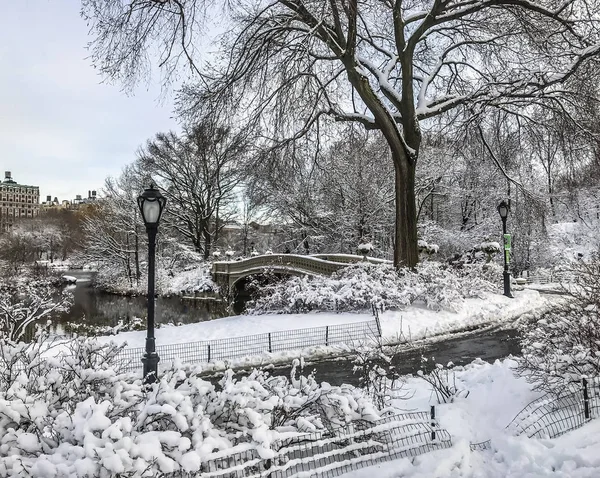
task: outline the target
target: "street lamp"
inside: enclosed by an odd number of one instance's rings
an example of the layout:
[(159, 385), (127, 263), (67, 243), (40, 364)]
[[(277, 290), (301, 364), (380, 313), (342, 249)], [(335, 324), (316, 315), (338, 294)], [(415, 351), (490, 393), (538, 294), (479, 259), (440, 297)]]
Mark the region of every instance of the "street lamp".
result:
[(155, 254), (156, 236), (159, 222), (167, 200), (161, 195), (160, 191), (152, 184), (138, 197), (137, 202), (148, 233), (148, 283), (147, 306), (147, 334), (145, 346), (145, 353), (142, 358), (144, 383), (154, 383), (157, 379), (157, 366), (159, 361), (159, 357), (155, 350), (154, 323), (155, 301)]
[(507, 233), (507, 228), (506, 223), (510, 208), (509, 204), (503, 200), (497, 207), (499, 213), (502, 220), (503, 228), (503, 243), (504, 265), (503, 277), (504, 287), (504, 295), (510, 298), (514, 297), (511, 292), (510, 279), (511, 275), (508, 268), (509, 262), (509, 257), (511, 244), (510, 237)]

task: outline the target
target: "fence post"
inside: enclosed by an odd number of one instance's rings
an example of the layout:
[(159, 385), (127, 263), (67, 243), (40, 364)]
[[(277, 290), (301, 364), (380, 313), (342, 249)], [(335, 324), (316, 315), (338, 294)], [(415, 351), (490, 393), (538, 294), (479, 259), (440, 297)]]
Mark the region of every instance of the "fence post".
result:
[(211, 348), (209, 343), (207, 346), (207, 353), (208, 359), (207, 357), (207, 362), (210, 362), (211, 358)]
[(586, 420), (590, 418), (589, 404), (589, 400), (587, 384), (587, 380), (584, 377), (582, 380), (583, 389), (584, 409), (584, 416)]
[(269, 352), (272, 353), (272, 345), (271, 336), (271, 332), (269, 332), (268, 335), (268, 342)]
[(325, 343), (326, 346), (328, 346), (329, 342), (329, 327), (327, 324), (326, 328)]
[(376, 312), (375, 317), (375, 318), (377, 329), (380, 338), (381, 336), (382, 338), (382, 333), (380, 321), (378, 312), (377, 314)]
[(432, 441), (436, 439), (436, 435), (435, 428), (436, 424), (435, 417), (435, 407), (433, 404), (430, 409), (431, 410), (430, 414), (432, 431), (431, 432), (431, 437)]

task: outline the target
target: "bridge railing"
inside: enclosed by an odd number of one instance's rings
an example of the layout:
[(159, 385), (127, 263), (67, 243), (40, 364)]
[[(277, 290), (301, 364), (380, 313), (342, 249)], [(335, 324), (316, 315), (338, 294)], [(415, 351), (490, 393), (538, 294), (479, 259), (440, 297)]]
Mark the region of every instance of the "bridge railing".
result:
[[(335, 262), (348, 264), (360, 262), (365, 260), (365, 256), (349, 254), (314, 254), (307, 257), (312, 257), (326, 260)], [(385, 259), (366, 256), (366, 260), (371, 263), (377, 264), (384, 263), (392, 263), (392, 261)]]
[(249, 270), (258, 269), (268, 267), (287, 267), (313, 273), (328, 275), (347, 265), (347, 263), (337, 262), (327, 260), (310, 256), (306, 256), (289, 254), (269, 254), (236, 261), (224, 262), (213, 262), (212, 272), (214, 276), (223, 274), (232, 275), (239, 274)]
[[(304, 255), (286, 254), (267, 254), (237, 261), (225, 261), (213, 262), (212, 272), (214, 276), (219, 275), (237, 275), (252, 270), (269, 267), (290, 268), (316, 274), (330, 275), (334, 272), (352, 263), (356, 263), (364, 260), (363, 256), (359, 256), (346, 254), (321, 254), (308, 256)], [(389, 263), (386, 260), (367, 257), (368, 261), (374, 263)]]

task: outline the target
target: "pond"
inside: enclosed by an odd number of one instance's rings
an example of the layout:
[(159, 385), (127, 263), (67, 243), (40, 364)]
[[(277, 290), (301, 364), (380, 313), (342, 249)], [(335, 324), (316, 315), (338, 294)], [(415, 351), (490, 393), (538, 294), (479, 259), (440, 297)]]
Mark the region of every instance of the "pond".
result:
[[(77, 285), (66, 286), (74, 295), (74, 304), (68, 312), (57, 314), (54, 321), (56, 325), (53, 331), (59, 334), (65, 333), (65, 325), (69, 323), (84, 324), (94, 326), (116, 326), (120, 321), (127, 322), (137, 317), (146, 320), (147, 300), (145, 296), (122, 296), (102, 292), (91, 286), (95, 273), (90, 271), (72, 270), (64, 274), (77, 278)], [(156, 324), (171, 323), (181, 323), (185, 324), (211, 320), (229, 315), (226, 302), (212, 299), (183, 299), (179, 297), (158, 297), (156, 301), (155, 318)]]

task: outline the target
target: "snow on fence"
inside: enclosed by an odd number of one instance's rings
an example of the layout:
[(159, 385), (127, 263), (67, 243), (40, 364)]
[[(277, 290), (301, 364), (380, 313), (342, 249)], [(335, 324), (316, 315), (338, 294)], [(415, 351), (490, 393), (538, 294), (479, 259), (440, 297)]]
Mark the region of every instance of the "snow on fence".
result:
[(581, 383), (581, 389), (576, 391), (563, 393), (559, 395), (553, 394), (546, 394), (527, 405), (510, 423), (506, 428), (518, 435), (524, 434), (531, 438), (554, 438), (582, 426), (590, 420), (596, 418), (600, 418), (600, 379), (596, 378), (590, 381), (583, 379)]
[[(379, 323), (377, 316), (374, 320), (345, 324), (273, 332), (254, 335), (213, 340), (166, 345), (157, 345), (156, 350), (161, 360), (160, 365), (168, 364), (177, 359), (183, 363), (192, 364), (206, 363), (212, 360), (225, 360), (260, 354), (267, 352), (271, 353), (322, 345), (328, 346), (334, 344), (346, 343), (350, 344), (363, 342), (369, 338), (381, 336)], [(141, 358), (145, 351), (144, 347), (126, 348), (119, 354), (117, 359), (121, 362), (124, 371), (136, 371), (142, 368)]]
[(551, 283), (571, 283), (575, 281), (575, 276), (572, 272), (566, 271), (554, 271), (545, 270), (541, 271), (536, 271), (529, 273), (524, 277), (526, 278), (528, 283), (546, 284)]
[[(193, 475), (205, 478), (243, 478), (333, 477), (368, 466), (404, 457), (413, 457), (431, 451), (452, 446), (450, 434), (446, 430), (439, 428), (436, 422), (431, 422), (429, 412), (413, 412), (389, 416), (373, 422), (360, 421), (353, 423), (346, 427), (338, 427), (316, 433), (304, 434), (274, 442), (271, 449), (275, 451), (274, 457), (267, 459), (261, 458), (256, 449), (250, 449), (240, 453), (226, 454), (222, 451), (214, 453), (214, 457), (208, 456), (201, 466), (200, 472)], [(173, 477), (193, 476), (183, 473), (169, 475)]]

